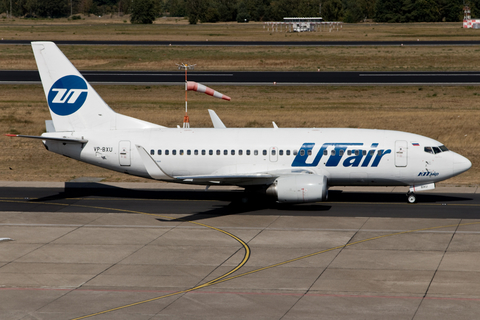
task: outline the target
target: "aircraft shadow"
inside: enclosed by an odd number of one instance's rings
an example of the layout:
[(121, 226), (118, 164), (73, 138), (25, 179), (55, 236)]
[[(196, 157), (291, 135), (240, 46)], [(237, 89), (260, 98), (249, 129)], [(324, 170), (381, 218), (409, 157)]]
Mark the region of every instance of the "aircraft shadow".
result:
[[(260, 215), (311, 216), (374, 217), (458, 218), (478, 218), (478, 207), (473, 206), (455, 207), (448, 207), (448, 204), (457, 203), (478, 203), (479, 199), (474, 195), (461, 194), (457, 195), (422, 193), (417, 194), (419, 205), (415, 204), (407, 205), (406, 195), (402, 193), (379, 193), (329, 191), (329, 201), (307, 204), (278, 204), (272, 199), (260, 194), (240, 191), (202, 190), (154, 190), (128, 189), (94, 183), (82, 184), (82, 188), (72, 187), (67, 182), (64, 189), (56, 189), (48, 195), (29, 201), (36, 202), (45, 202), (59, 200), (72, 200), (78, 198), (101, 197), (122, 199), (181, 200), (197, 200), (206, 201), (194, 206), (180, 209), (178, 213), (187, 214), (183, 217), (172, 221), (194, 221), (239, 214)], [(146, 203), (141, 205), (144, 211), (155, 212), (159, 207)], [(174, 213), (183, 205), (172, 203), (174, 209), (170, 212)], [(446, 206), (425, 207), (420, 204), (441, 204)], [(208, 203), (209, 200), (221, 202)]]

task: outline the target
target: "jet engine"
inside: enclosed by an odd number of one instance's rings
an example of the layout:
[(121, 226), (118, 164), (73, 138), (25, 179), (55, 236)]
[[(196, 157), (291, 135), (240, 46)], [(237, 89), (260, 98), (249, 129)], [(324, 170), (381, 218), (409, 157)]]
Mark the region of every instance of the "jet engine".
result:
[(273, 184), (268, 187), (266, 191), (267, 195), (275, 197), (279, 203), (301, 203), (322, 201), (328, 199), (328, 190), (327, 177), (323, 175), (307, 174), (300, 174), (298, 175), (282, 176), (276, 179)]

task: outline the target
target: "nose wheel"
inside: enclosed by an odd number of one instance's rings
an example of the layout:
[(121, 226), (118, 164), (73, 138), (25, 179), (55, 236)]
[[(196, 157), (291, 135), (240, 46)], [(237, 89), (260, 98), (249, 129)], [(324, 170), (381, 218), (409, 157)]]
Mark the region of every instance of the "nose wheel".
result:
[(407, 199), (408, 203), (415, 203), (416, 201), (416, 197), (414, 193), (413, 192), (409, 192), (408, 194), (407, 192)]

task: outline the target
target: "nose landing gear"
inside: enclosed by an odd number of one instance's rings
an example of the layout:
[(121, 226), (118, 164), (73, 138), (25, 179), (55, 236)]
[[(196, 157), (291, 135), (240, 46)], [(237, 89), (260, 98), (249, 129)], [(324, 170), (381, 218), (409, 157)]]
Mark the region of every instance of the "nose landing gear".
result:
[(407, 199), (408, 203), (415, 203), (416, 201), (416, 197), (414, 193), (412, 192), (408, 192), (407, 195)]

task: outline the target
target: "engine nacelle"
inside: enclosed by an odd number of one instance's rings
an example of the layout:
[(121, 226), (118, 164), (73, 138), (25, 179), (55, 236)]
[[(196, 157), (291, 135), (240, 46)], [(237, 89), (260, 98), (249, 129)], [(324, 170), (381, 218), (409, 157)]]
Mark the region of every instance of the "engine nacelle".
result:
[(327, 177), (323, 175), (307, 174), (299, 174), (297, 175), (283, 176), (276, 179), (274, 183), (267, 188), (266, 193), (277, 198), (278, 202), (283, 203), (297, 203), (314, 202), (327, 200), (328, 196), (328, 190)]

